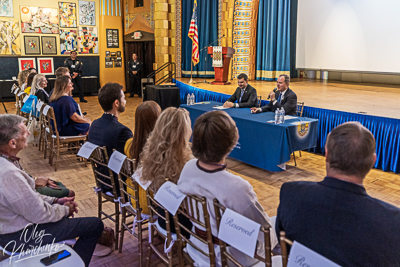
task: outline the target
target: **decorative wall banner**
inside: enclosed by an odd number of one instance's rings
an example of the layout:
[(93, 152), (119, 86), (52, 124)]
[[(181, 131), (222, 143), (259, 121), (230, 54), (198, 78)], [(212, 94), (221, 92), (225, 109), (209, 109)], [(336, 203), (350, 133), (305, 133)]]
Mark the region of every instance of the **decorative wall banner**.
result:
[(53, 58), (38, 58), (38, 72), (39, 74), (50, 75), (54, 74), (54, 67)]
[(65, 28), (75, 28), (77, 27), (76, 18), (76, 3), (59, 2), (59, 11), (60, 27)]
[(83, 54), (98, 54), (98, 40), (97, 27), (79, 27), (78, 42), (78, 53)]
[(19, 67), (19, 71), (26, 70), (27, 70), (31, 68), (36, 68), (36, 63), (35, 58), (18, 58)]
[(0, 0), (0, 17), (14, 17), (13, 12), (13, 1), (11, 0)]
[(79, 1), (79, 19), (80, 25), (96, 25), (95, 6), (95, 2), (89, 1)]
[(25, 54), (28, 55), (39, 55), (41, 54), (40, 49), (40, 41), (38, 36), (24, 36), (24, 42)]
[(64, 30), (60, 29), (60, 48), (61, 54), (70, 54), (70, 51), (78, 49), (77, 48), (77, 31), (75, 30)]
[(23, 33), (47, 33), (58, 34), (59, 30), (58, 11), (54, 8), (31, 7), (25, 6), (21, 6), (21, 28)]
[(19, 20), (15, 19), (6, 19), (4, 20), (0, 20), (0, 37), (2, 41), (1, 43), (0, 41), (0, 54), (7, 55), (17, 55), (21, 54), (20, 43), (20, 38)]
[(52, 36), (43, 36), (41, 37), (42, 45), (42, 54), (44, 55), (48, 55), (57, 54), (57, 48), (56, 37)]
[(107, 48), (119, 48), (119, 34), (118, 29), (108, 29), (106, 30), (107, 40)]

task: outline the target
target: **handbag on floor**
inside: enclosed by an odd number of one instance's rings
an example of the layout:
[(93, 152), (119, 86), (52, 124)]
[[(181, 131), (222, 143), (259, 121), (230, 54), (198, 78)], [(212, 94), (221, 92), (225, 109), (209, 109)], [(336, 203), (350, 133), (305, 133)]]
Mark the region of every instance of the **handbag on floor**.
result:
[(104, 227), (104, 229), (101, 236), (100, 236), (98, 240), (98, 244), (109, 247), (112, 247), (114, 244), (114, 231), (112, 228), (108, 227)]

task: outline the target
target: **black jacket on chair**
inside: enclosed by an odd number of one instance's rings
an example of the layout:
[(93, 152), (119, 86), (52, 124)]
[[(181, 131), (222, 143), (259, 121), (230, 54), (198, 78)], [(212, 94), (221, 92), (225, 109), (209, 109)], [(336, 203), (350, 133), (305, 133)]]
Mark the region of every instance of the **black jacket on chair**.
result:
[(365, 267), (388, 266), (400, 266), (400, 251), (398, 247), (400, 243), (400, 209), (392, 205), (369, 196), (364, 187), (359, 185), (327, 176), (322, 182), (290, 182), (282, 185), (280, 195), (280, 201), (277, 214), (276, 225), (276, 232), (279, 238), (280, 231), (285, 231), (288, 239), (296, 241), (338, 264), (342, 266), (361, 266)]
[(241, 89), (242, 88), (238, 87), (235, 92), (227, 101), (232, 102), (238, 101), (239, 107), (240, 108), (248, 108), (255, 107), (257, 104), (257, 93), (255, 88), (248, 84), (242, 97), (240, 104), (239, 101), (241, 93)]
[[(285, 115), (288, 115), (297, 116), (297, 95), (289, 88), (288, 88), (284, 95), (284, 96), (280, 103), (276, 102), (274, 106), (272, 100), (268, 105), (261, 107), (262, 112), (269, 111), (275, 112), (276, 109), (279, 108), (283, 107), (285, 111)], [(275, 92), (275, 97), (276, 101), (281, 93), (279, 90)]]
[[(101, 117), (93, 121), (89, 130), (88, 141), (96, 145), (101, 146), (106, 146), (108, 155), (109, 158), (113, 152), (113, 149), (115, 149), (119, 152), (124, 153), (124, 147), (127, 140), (133, 136), (132, 132), (130, 129), (119, 122), (116, 117), (110, 114), (106, 114), (104, 113)], [(98, 171), (107, 175), (108, 175), (108, 168), (101, 168), (99, 167)], [(103, 192), (110, 191), (108, 187), (102, 187)], [(116, 173), (114, 173), (115, 179), (119, 178)], [(119, 187), (117, 182), (117, 191), (119, 195)]]

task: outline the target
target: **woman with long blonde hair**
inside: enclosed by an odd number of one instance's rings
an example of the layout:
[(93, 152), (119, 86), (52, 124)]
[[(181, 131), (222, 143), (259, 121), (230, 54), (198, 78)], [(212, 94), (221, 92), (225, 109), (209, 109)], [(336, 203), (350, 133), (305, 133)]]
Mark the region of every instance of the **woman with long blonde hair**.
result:
[(89, 119), (80, 115), (78, 104), (75, 101), (70, 95), (70, 93), (73, 89), (73, 85), (69, 76), (63, 76), (56, 79), (53, 92), (50, 98), (50, 106), (53, 107), (57, 124), (57, 128), (61, 136), (87, 135), (91, 122)]
[[(141, 160), (139, 164), (139, 168), (137, 172), (141, 175), (140, 181), (143, 183), (151, 182), (150, 186), (156, 192), (167, 179), (176, 184), (179, 178), (184, 165), (192, 158), (192, 153), (189, 145), (189, 141), (192, 132), (191, 127), (191, 121), (187, 110), (180, 108), (170, 107), (163, 111), (157, 120), (153, 131), (152, 131), (140, 156)], [(177, 217), (189, 230), (193, 224), (185, 217)], [(164, 220), (159, 219), (156, 224), (157, 228), (161, 231), (165, 231), (166, 227)], [(175, 229), (173, 221), (171, 221), (171, 231), (175, 234)], [(189, 234), (181, 228), (183, 234), (189, 237)], [(158, 210), (159, 213), (164, 216), (164, 210)]]
[(43, 89), (47, 87), (47, 80), (44, 74), (36, 74), (33, 79), (30, 91), (30, 95), (34, 95), (37, 96), (38, 99), (45, 103), (49, 103), (49, 94)]

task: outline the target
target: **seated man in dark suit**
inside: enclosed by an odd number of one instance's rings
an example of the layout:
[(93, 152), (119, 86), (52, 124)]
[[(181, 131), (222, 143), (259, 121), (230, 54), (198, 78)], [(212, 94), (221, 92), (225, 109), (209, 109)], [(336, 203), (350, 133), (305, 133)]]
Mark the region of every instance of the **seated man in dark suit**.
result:
[(363, 186), (363, 180), (376, 161), (375, 146), (375, 140), (370, 131), (357, 122), (348, 122), (332, 130), (327, 139), (325, 150), (327, 175), (323, 181), (317, 182), (290, 182), (282, 185), (276, 224), (276, 230), (279, 237), (280, 231), (285, 231), (288, 239), (297, 241), (336, 263), (342, 266), (400, 266), (400, 251), (397, 247), (400, 243), (400, 209), (392, 205), (369, 196)]
[[(107, 83), (99, 90), (98, 101), (105, 113), (100, 118), (93, 121), (89, 130), (88, 141), (99, 146), (106, 146), (108, 155), (110, 157), (114, 149), (124, 154), (124, 148), (126, 141), (132, 137), (132, 131), (118, 121), (118, 118), (121, 113), (125, 111), (126, 100), (123, 91), (123, 86), (117, 83)], [(98, 170), (101, 172), (108, 175), (108, 169), (104, 170)], [(109, 191), (109, 188), (103, 187), (102, 191)], [(116, 192), (119, 192), (118, 188)], [(117, 187), (118, 183), (116, 183)]]
[(297, 115), (296, 111), (297, 107), (297, 95), (289, 88), (290, 78), (287, 74), (283, 74), (278, 77), (277, 82), (277, 90), (270, 93), (270, 100), (269, 104), (260, 108), (252, 108), (250, 113), (257, 113), (261, 112), (270, 111), (275, 112), (276, 109), (283, 107), (285, 111), (285, 115), (291, 115), (295, 116)]
[[(225, 102), (223, 106), (229, 108), (235, 107), (238, 108), (250, 108), (256, 106), (257, 102), (257, 93), (255, 88), (248, 84), (248, 79), (247, 75), (242, 73), (238, 75), (238, 87), (233, 95)], [(237, 101), (237, 103), (233, 102)]]

